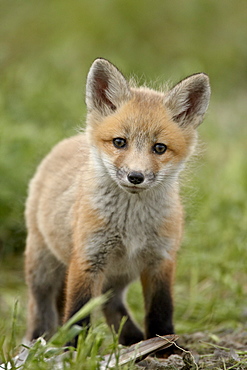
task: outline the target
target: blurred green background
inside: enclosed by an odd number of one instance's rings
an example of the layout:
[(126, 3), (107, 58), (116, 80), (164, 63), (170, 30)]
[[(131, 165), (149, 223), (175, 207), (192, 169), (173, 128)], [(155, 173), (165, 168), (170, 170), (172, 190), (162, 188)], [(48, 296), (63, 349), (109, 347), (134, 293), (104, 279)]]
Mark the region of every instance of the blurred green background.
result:
[[(205, 121), (199, 130), (201, 141), (199, 155), (185, 175), (183, 191), (187, 217), (183, 245), (179, 254), (175, 293), (176, 309), (175, 313), (178, 331), (188, 331), (218, 327), (237, 327), (246, 321), (247, 267), (246, 233), (247, 219), (247, 162), (246, 158), (247, 138), (246, 108), (247, 52), (246, 0), (231, 1), (227, 0), (151, 0), (88, 0), (74, 1), (56, 0), (30, 1), (2, 0), (0, 4), (0, 222), (0, 287), (2, 294), (0, 301), (0, 317), (7, 317), (16, 297), (25, 301), (26, 295), (22, 270), (22, 256), (25, 240), (25, 230), (23, 214), (28, 182), (40, 160), (57, 141), (73, 134), (83, 125), (86, 111), (84, 101), (86, 75), (93, 60), (97, 57), (107, 58), (119, 67), (127, 77), (135, 76), (139, 82), (158, 86), (167, 81), (175, 83), (188, 75), (202, 71), (209, 75), (212, 87), (212, 101)], [(140, 289), (138, 283), (132, 287), (129, 299), (139, 321)]]

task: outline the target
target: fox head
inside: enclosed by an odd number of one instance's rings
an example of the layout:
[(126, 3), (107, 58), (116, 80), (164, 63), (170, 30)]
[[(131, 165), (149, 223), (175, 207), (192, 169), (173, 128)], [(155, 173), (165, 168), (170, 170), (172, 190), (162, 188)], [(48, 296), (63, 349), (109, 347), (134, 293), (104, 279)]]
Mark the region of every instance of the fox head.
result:
[(92, 65), (88, 75), (86, 89), (86, 102), (88, 111), (87, 120), (87, 131), (93, 164), (98, 175), (110, 178), (121, 188), (130, 193), (137, 193), (150, 189), (159, 185), (168, 186), (177, 181), (178, 175), (187, 159), (192, 152), (197, 138), (196, 129), (202, 122), (209, 103), (210, 93), (210, 88), (208, 76), (202, 73), (190, 76), (180, 82), (169, 91), (159, 92), (144, 87), (138, 88), (131, 87), (120, 71), (115, 66), (105, 59), (96, 59)]

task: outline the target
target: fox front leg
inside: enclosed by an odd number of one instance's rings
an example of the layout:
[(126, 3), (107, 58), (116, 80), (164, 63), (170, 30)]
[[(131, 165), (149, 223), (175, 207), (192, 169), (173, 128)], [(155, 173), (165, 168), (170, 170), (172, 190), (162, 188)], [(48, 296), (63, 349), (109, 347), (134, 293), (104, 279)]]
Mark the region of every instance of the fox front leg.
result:
[[(174, 261), (170, 260), (163, 260), (158, 266), (146, 270), (142, 273), (141, 278), (143, 288), (146, 314), (145, 319), (145, 333), (147, 339), (160, 335), (160, 336), (174, 333), (173, 318), (173, 305), (172, 290), (174, 270)], [(161, 355), (167, 352), (166, 350), (157, 352)], [(174, 350), (172, 347), (168, 348), (169, 353)]]
[[(66, 292), (66, 297), (65, 314), (64, 321), (66, 322), (76, 313), (93, 297), (100, 295), (102, 291), (102, 286), (104, 281), (104, 277), (101, 271), (98, 271), (95, 267), (91, 265), (86, 261), (79, 257), (73, 256), (70, 263), (69, 267), (67, 283)], [(90, 324), (90, 314), (88, 316), (77, 322), (76, 324), (83, 327), (87, 330)], [(76, 337), (72, 342), (68, 344), (76, 347), (78, 338)]]

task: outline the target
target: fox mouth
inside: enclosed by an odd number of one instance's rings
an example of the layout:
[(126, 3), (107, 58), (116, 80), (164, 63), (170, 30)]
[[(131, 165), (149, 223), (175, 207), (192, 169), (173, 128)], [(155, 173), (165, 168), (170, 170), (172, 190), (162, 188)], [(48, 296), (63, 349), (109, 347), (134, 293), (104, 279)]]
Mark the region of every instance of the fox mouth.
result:
[(146, 187), (142, 187), (134, 185), (123, 185), (122, 183), (121, 187), (126, 191), (129, 193), (136, 194), (134, 193), (139, 193), (147, 189)]

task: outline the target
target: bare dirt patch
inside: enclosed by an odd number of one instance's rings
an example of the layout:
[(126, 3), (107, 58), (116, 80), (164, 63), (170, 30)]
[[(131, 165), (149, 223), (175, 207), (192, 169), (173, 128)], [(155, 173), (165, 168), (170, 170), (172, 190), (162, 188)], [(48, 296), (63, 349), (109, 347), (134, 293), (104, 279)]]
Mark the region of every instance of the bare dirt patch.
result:
[(208, 370), (206, 369), (215, 370), (221, 369), (226, 370), (234, 369), (243, 370), (247, 369), (247, 330), (241, 329), (242, 330), (235, 331), (227, 330), (214, 334), (199, 332), (188, 335), (184, 335), (180, 336), (179, 345), (189, 350), (179, 355), (172, 355), (167, 359), (157, 359), (149, 357), (138, 364), (136, 368), (151, 370), (194, 370), (198, 369)]

